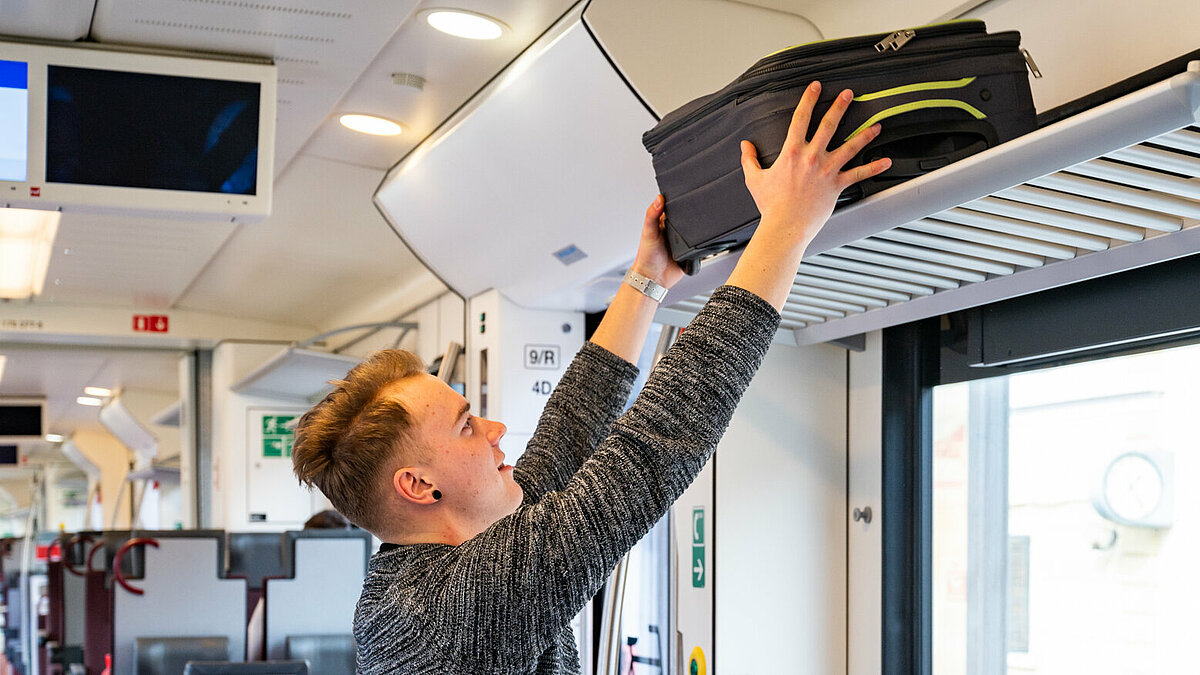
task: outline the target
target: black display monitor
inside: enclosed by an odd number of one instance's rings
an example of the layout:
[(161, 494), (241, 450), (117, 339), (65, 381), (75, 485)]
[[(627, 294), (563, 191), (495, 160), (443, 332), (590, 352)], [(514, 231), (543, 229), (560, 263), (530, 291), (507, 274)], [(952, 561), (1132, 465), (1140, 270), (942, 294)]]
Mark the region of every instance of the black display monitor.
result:
[(256, 222), (269, 215), (272, 193), (276, 100), (276, 68), (267, 61), (242, 58), (221, 59), (151, 53), (93, 44), (50, 45), (0, 41), (0, 189), (8, 206), (32, 209), (151, 215), (230, 222)]
[(260, 84), (256, 82), (189, 77), (50, 65), (47, 72), (46, 182), (249, 195), (256, 193)]

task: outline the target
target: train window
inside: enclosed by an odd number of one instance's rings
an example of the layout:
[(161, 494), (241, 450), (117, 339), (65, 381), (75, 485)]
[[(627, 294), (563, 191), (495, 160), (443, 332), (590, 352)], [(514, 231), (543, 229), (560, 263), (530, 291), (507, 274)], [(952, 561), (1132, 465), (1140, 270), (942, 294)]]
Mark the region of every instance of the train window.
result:
[(1171, 672), (1192, 660), (1189, 636), (1196, 624), (1192, 614), (1200, 595), (1193, 577), (1200, 546), (1200, 495), (1186, 487), (1200, 482), (1200, 437), (1193, 417), (1200, 408), (1200, 346), (1193, 345), (933, 387), (932, 398), (932, 664), (934, 673)]

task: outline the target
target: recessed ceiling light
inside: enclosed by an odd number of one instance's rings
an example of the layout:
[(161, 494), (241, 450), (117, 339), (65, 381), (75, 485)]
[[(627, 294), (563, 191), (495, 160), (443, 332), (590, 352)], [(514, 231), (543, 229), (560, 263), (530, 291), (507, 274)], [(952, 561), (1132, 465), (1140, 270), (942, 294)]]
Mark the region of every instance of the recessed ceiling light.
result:
[(492, 40), (501, 37), (507, 26), (501, 22), (491, 17), (479, 13), (455, 9), (437, 9), (429, 11), (426, 15), (426, 21), (434, 28), (442, 32), (458, 37), (476, 40)]
[(107, 388), (101, 387), (89, 386), (84, 388), (84, 393), (89, 396), (100, 397), (110, 397), (112, 394), (112, 390)]
[(78, 404), (89, 406), (93, 406), (93, 407), (102, 405), (103, 401), (98, 398), (86, 396), (79, 396), (76, 400)]
[(362, 133), (384, 136), (398, 135), (403, 131), (403, 127), (396, 122), (375, 116), (362, 114), (344, 114), (338, 119), (342, 125), (352, 130)]
[(8, 208), (0, 208), (0, 298), (23, 299), (41, 294), (43, 287), (55, 237), (61, 216), (61, 212)]
[(60, 443), (65, 441), (65, 437), (61, 435), (57, 434), (47, 434), (43, 437), (45, 441), (53, 443)]

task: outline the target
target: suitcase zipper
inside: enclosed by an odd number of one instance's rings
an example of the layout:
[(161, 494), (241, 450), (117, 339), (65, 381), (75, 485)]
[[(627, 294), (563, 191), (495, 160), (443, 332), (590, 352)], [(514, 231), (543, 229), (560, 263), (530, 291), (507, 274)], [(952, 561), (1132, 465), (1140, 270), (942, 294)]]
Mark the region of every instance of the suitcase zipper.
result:
[[(669, 135), (731, 101), (795, 87), (799, 83), (810, 81), (813, 74), (812, 68), (795, 73), (789, 73), (788, 77), (750, 88), (726, 92), (724, 96), (712, 99), (685, 116), (650, 130), (643, 136), (643, 144), (652, 152), (657, 149), (658, 144)], [(942, 47), (905, 50), (903, 63), (919, 60), (932, 54), (951, 53), (958, 55), (986, 55), (1004, 53), (1012, 50), (1008, 44), (980, 45), (966, 49), (959, 47)], [(892, 71), (898, 64), (894, 58), (878, 68), (865, 69), (855, 64), (850, 65), (857, 77)], [(794, 64), (777, 64), (772, 68), (762, 70), (755, 75), (793, 68)], [(827, 70), (829, 64), (821, 64), (817, 69), (827, 69), (822, 75), (827, 79), (835, 79), (838, 73), (837, 69)], [(1005, 32), (988, 37), (1006, 36)]]
[(876, 46), (877, 51), (883, 51), (877, 46), (899, 33), (909, 33), (908, 38), (902, 41), (905, 43), (918, 35), (924, 38), (956, 34), (985, 33), (987, 28), (981, 20), (962, 20), (913, 28), (889, 33), (880, 33), (808, 43), (780, 50), (764, 57), (749, 68), (737, 81), (748, 79), (764, 72), (771, 72), (766, 69), (781, 61), (789, 61), (793, 59), (843, 51), (859, 47)]
[(892, 33), (874, 45), (877, 52), (884, 52), (890, 50), (896, 51), (900, 49), (915, 37), (915, 31), (911, 30), (900, 30)]
[[(1008, 53), (1010, 49), (1004, 46), (982, 46), (965, 50), (961, 48), (941, 49), (926, 49), (919, 52), (908, 52), (913, 57), (902, 61), (892, 60), (885, 65), (874, 68), (863, 68), (852, 65), (854, 76), (866, 76), (889, 73), (897, 67), (919, 62), (930, 55), (941, 53), (950, 53), (967, 56), (982, 56)], [(760, 94), (792, 88), (801, 83), (811, 81), (814, 71), (809, 70), (790, 74), (786, 77), (774, 80), (752, 89), (745, 89), (735, 97), (739, 100)], [(825, 79), (834, 79), (839, 76), (839, 69), (826, 70), (830, 75)]]

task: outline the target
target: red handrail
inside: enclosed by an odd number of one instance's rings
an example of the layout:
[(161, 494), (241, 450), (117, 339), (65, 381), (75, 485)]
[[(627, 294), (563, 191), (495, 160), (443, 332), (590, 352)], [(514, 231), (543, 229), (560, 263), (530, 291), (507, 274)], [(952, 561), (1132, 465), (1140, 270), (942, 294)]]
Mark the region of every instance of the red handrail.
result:
[(92, 566), (92, 561), (96, 552), (103, 547), (104, 543), (103, 540), (95, 543), (89, 551), (86, 560), (86, 572), (95, 572)]
[(125, 553), (137, 545), (148, 545), (158, 548), (159, 544), (155, 539), (149, 538), (135, 538), (127, 541), (117, 552), (114, 557), (113, 566), (113, 578), (122, 588), (131, 593), (137, 595), (144, 595), (144, 590), (132, 586), (126, 582), (121, 573), (121, 561)]
[[(89, 535), (81, 535), (77, 534), (68, 539), (67, 548), (71, 549), (76, 543), (91, 542), (95, 540)], [(64, 552), (63, 557), (63, 562), (65, 569), (74, 575), (82, 577), (85, 574), (75, 569), (70, 560), (71, 557), (68, 552)]]

